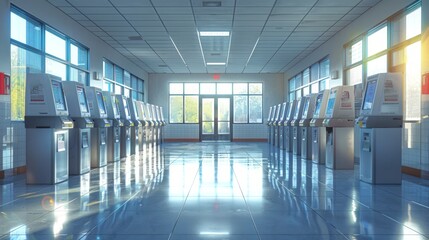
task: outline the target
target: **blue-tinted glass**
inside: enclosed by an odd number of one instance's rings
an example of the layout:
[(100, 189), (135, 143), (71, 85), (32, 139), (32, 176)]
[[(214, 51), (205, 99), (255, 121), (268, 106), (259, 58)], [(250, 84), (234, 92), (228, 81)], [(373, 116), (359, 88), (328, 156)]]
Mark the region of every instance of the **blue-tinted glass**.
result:
[(41, 24), (31, 19), (27, 19), (11, 11), (11, 37), (12, 39), (28, 45), (37, 49), (41, 49)]
[(115, 79), (114, 78), (114, 69), (113, 64), (107, 61), (103, 61), (103, 64), (104, 78), (111, 80)]
[(115, 66), (115, 82), (123, 84), (124, 82), (123, 69), (117, 66)]

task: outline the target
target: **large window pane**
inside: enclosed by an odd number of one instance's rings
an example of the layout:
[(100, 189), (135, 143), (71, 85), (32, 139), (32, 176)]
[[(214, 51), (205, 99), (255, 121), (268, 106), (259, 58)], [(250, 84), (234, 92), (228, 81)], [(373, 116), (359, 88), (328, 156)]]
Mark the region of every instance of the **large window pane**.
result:
[(262, 83), (249, 83), (249, 94), (262, 94)]
[(88, 69), (88, 50), (82, 47), (78, 46), (74, 44), (70, 44), (70, 62), (74, 65), (84, 69)]
[(11, 11), (11, 37), (12, 39), (28, 45), (37, 49), (41, 49), (41, 24), (37, 22), (30, 19), (26, 19), (18, 15)]
[(262, 96), (249, 96), (249, 123), (262, 123)]
[(309, 86), (305, 87), (303, 89), (303, 96), (307, 96), (310, 92)]
[(105, 91), (114, 92), (114, 86), (112, 82), (105, 80), (103, 82), (103, 90)]
[(407, 13), (406, 20), (406, 39), (409, 39), (420, 34), (421, 34), (421, 9), (419, 6), (419, 8), (408, 14)]
[(170, 123), (183, 123), (183, 97), (181, 96), (170, 96)]
[(138, 79), (138, 91), (143, 93), (144, 91), (144, 81), (142, 79)]
[(124, 77), (123, 73), (124, 73), (123, 69), (117, 66), (115, 66), (115, 80), (114, 78), (115, 82), (119, 83), (124, 84)]
[(319, 63), (315, 63), (317, 64), (313, 64), (311, 67), (311, 71), (310, 76), (311, 74), (310, 78), (311, 82), (319, 79)]
[(185, 96), (185, 123), (198, 123), (199, 121), (199, 115), (198, 117), (199, 111), (199, 97), (197, 96)]
[(66, 40), (63, 38), (47, 30), (45, 32), (45, 49), (46, 53), (59, 58), (63, 60), (66, 60)]
[(290, 92), (289, 95), (289, 101), (295, 100), (295, 92)]
[(311, 86), (311, 93), (318, 93), (319, 91), (319, 84), (317, 81), (315, 84), (314, 82)]
[(185, 94), (199, 94), (199, 84), (197, 83), (185, 83)]
[(131, 75), (131, 86), (133, 90), (138, 91), (138, 78), (133, 75)]
[(129, 72), (128, 71), (124, 71), (124, 76), (123, 74), (124, 78), (124, 85), (130, 87), (131, 87), (131, 76)]
[(122, 96), (123, 92), (123, 87), (117, 84), (115, 84), (115, 89), (114, 93), (117, 94), (121, 94)]
[(79, 70), (71, 67), (70, 70), (70, 81), (76, 81), (81, 83), (87, 85), (88, 73), (84, 71)]
[(63, 80), (67, 80), (66, 77), (66, 65), (64, 64), (49, 58), (46, 58), (45, 65), (46, 69), (46, 73), (54, 75), (59, 77)]
[(384, 55), (380, 57), (372, 60), (367, 63), (367, 76), (370, 76), (379, 73), (387, 72), (387, 55)]
[(330, 63), (329, 59), (326, 59), (320, 62), (320, 78), (324, 78), (329, 76), (330, 72), (329, 74), (330, 68)]
[(421, 112), (421, 75), (421, 43), (420, 41), (406, 47), (406, 62), (405, 85), (405, 120), (420, 120)]
[(169, 88), (169, 93), (172, 94), (183, 94), (183, 83), (170, 83)]
[(308, 67), (307, 70), (306, 68), (303, 72), (302, 79), (302, 86), (309, 83), (310, 79), (310, 71)]
[(360, 61), (362, 61), (362, 40), (361, 40), (351, 45), (347, 50), (347, 58), (346, 62), (347, 66), (350, 65), (351, 65)]
[(129, 98), (131, 95), (131, 90), (128, 88), (124, 88), (124, 94), (123, 95)]
[(361, 83), (362, 83), (362, 65), (359, 65), (349, 70), (347, 70), (347, 73), (348, 85), (355, 85)]
[(18, 47), (14, 45), (11, 45), (11, 120), (24, 120), (25, 110), (25, 89), (26, 79), (27, 73), (41, 73), (42, 60), (41, 56), (32, 52)]
[(114, 80), (114, 68), (112, 63), (107, 61), (103, 61), (103, 72), (104, 78), (111, 80)]
[(200, 94), (204, 94), (207, 95), (207, 94), (211, 95), (216, 94), (216, 88), (215, 83), (201, 83), (200, 86)]
[(326, 79), (319, 82), (319, 92), (321, 91), (329, 88), (329, 86), (327, 86), (328, 81)]
[(234, 123), (247, 123), (248, 119), (248, 101), (247, 96), (234, 96)]
[(295, 76), (295, 89), (301, 87), (303, 85), (302, 82), (302, 75), (301, 73)]
[(233, 86), (233, 93), (236, 94), (247, 94), (248, 92), (248, 84), (246, 83), (234, 83)]
[(222, 94), (227, 95), (232, 94), (232, 83), (217, 83), (217, 94), (222, 95)]
[(370, 34), (368, 37), (368, 45), (367, 50), (368, 56), (371, 56), (384, 50), (387, 49), (387, 26), (385, 26), (375, 32)]

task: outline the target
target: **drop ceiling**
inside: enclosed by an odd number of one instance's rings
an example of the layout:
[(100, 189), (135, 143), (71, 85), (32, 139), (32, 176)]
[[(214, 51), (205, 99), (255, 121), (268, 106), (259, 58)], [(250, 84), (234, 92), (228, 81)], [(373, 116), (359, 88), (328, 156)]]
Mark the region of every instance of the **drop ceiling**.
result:
[[(127, 58), (149, 73), (277, 73), (286, 71), (370, 8), (381, 0), (182, 0), (47, 0), (52, 4), (118, 51)], [(198, 31), (230, 31), (230, 37), (207, 37), (199, 36)], [(208, 66), (206, 62), (225, 62), (225, 66)]]

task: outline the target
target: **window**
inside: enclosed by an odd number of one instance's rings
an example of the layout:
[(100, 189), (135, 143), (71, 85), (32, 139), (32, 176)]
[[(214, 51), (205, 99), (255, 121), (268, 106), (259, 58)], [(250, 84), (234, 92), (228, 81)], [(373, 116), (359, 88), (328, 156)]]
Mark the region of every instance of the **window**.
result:
[(122, 94), (133, 99), (144, 101), (144, 81), (141, 79), (135, 76), (129, 72), (120, 67), (105, 59), (103, 62), (103, 90), (106, 91), (112, 92), (116, 94)]
[(234, 123), (262, 123), (262, 103), (263, 87), (262, 83), (169, 83), (170, 123), (199, 123), (199, 103), (200, 95), (231, 95), (233, 102), (233, 115)]
[(368, 35), (367, 44), (367, 56), (369, 57), (375, 54), (387, 49), (387, 26), (385, 26), (380, 29)]
[(327, 57), (313, 64), (302, 72), (299, 73), (289, 80), (289, 101), (295, 100), (307, 95), (311, 93), (317, 93), (321, 90), (327, 88), (326, 84), (328, 83), (327, 78), (329, 77), (330, 67), (330, 61)]
[(11, 30), (10, 34), (11, 52), (11, 120), (16, 121), (23, 121), (25, 112), (25, 93), (26, 73), (47, 73), (58, 76), (63, 80), (78, 81), (87, 85), (89, 80), (88, 53), (88, 49), (79, 43), (47, 25), (12, 5), (10, 17)]

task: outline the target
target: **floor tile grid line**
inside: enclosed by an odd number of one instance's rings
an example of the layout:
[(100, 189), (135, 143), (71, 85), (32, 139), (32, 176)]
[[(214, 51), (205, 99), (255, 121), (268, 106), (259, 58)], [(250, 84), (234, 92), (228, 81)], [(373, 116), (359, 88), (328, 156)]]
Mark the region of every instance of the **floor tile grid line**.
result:
[[(287, 191), (294, 196), (305, 205), (309, 208), (308, 209), (320, 217), (325, 221), (327, 225), (329, 225), (337, 232), (346, 239), (351, 240), (348, 237), (332, 224), (327, 221), (322, 215), (313, 209), (304, 201), (291, 190), (286, 186), (283, 183), (279, 178), (280, 177), (276, 176), (275, 181), (279, 182), (280, 185)], [(269, 172), (269, 170), (267, 166), (264, 170), (267, 172)], [(256, 160), (252, 158), (252, 159), (256, 161)], [(253, 218), (252, 219), (253, 221)]]
[(190, 187), (183, 203), (180, 210), (179, 209), (179, 213), (175, 221), (172, 229), (167, 240), (171, 240), (173, 236), (174, 232), (175, 229), (177, 225), (182, 213), (184, 209), (189, 195), (192, 190), (193, 185), (194, 187), (195, 181), (199, 173), (201, 166), (202, 165), (200, 165), (197, 170), (194, 176), (192, 183)]
[(242, 195), (244, 201), (247, 209), (249, 213), (250, 217), (252, 221), (253, 226), (257, 234), (259, 240), (261, 240), (261, 238), (260, 234), (256, 225), (256, 223), (251, 210), (243, 191), (241, 187), (241, 185), (238, 179), (235, 169), (232, 167), (233, 168), (234, 176), (238, 184), (238, 186)]
[[(366, 207), (372, 211), (376, 212), (384, 216), (408, 229), (409, 229), (414, 232), (421, 234), (420, 236), (427, 238), (426, 236), (425, 236), (421, 233), (409, 227), (404, 225), (396, 220), (392, 218), (380, 211), (372, 208), (371, 207), (364, 204), (358, 200), (350, 197), (343, 193), (338, 191), (333, 188), (330, 187), (324, 183), (318, 180), (319, 184), (324, 184), (326, 187), (331, 189), (336, 193), (340, 194), (351, 199), (352, 199)], [(296, 195), (294, 192), (289, 190), (282, 182), (279, 177), (276, 177), (278, 182), (279, 180), (281, 185), (285, 188), (293, 195), (299, 199), (302, 203), (309, 207), (314, 212), (324, 220), (328, 223), (325, 218), (320, 214), (316, 211), (312, 209), (310, 205), (307, 202), (303, 201), (301, 197)], [(330, 225), (344, 237), (347, 239), (350, 239), (332, 224), (328, 224)], [(313, 179), (313, 177), (306, 174), (306, 177)], [(379, 188), (382, 191), (388, 193), (392, 193)], [(399, 197), (401, 196), (396, 196)]]
[[(0, 207), (3, 207), (7, 205), (17, 201), (21, 199), (22, 198), (28, 197), (30, 193), (29, 193), (25, 193), (18, 196), (12, 201), (6, 203), (0, 204)], [(37, 191), (36, 192), (32, 192), (31, 194), (39, 194), (45, 192), (46, 192), (45, 189), (49, 189), (52, 186), (48, 185), (44, 186), (46, 187), (41, 188)], [(23, 184), (25, 185), (26, 178), (23, 178), (17, 181), (18, 182), (13, 181), (14, 184)], [(92, 174), (99, 174), (99, 168), (94, 168), (89, 171), (91, 175)], [(114, 163), (115, 162), (110, 162), (105, 166), (107, 167), (111, 167)], [(124, 158), (120, 160), (121, 162), (125, 161), (125, 158)], [(74, 175), (70, 177), (72, 178), (73, 177), (78, 177)], [(0, 186), (2, 185), (0, 181)], [(34, 186), (38, 186), (36, 185), (31, 185)], [(70, 202), (73, 201), (72, 199)]]
[[(78, 197), (77, 197), (63, 204), (59, 205), (51, 210), (41, 215), (40, 217), (42, 217), (46, 216), (50, 214), (56, 210), (60, 208), (70, 204), (75, 201), (78, 201)], [(104, 184), (100, 185), (103, 186), (107, 186), (115, 181), (115, 178), (112, 178)], [(89, 190), (89, 191), (79, 196), (80, 197), (96, 192), (96, 190)], [(96, 168), (89, 171), (92, 173), (96, 173), (99, 172), (100, 168)], [(9, 233), (6, 233), (1, 236), (0, 235), (0, 239), (6, 238), (8, 234)], [(33, 223), (37, 221), (37, 219), (35, 219), (28, 224), (28, 225), (32, 225)], [(111, 166), (115, 163), (112, 162), (107, 165), (107, 167), (113, 167)], [(148, 159), (141, 159), (140, 162), (141, 163)], [(124, 205), (122, 203), (121, 206), (117, 209), (114, 212)], [(124, 162), (124, 159), (123, 159), (119, 162)], [(135, 193), (139, 193), (145, 189), (142, 190)], [(42, 194), (41, 190), (40, 189), (39, 194)], [(20, 198), (18, 198), (14, 201), (22, 199)], [(111, 214), (110, 214), (105, 218), (107, 219)], [(45, 187), (47, 188), (42, 188), (44, 189), (49, 188), (49, 186)], [(150, 180), (152, 181), (156, 178), (154, 178)], [(74, 177), (79, 177), (77, 176), (71, 176)], [(10, 202), (11, 203), (15, 201)]]
[[(103, 224), (107, 219), (113, 215), (123, 207), (129, 202), (138, 196), (138, 195), (143, 193), (146, 189), (141, 189), (143, 190), (137, 191), (128, 199), (122, 203), (121, 204), (120, 206), (115, 209), (108, 215), (101, 220), (87, 232), (81, 237), (80, 236), (79, 240), (83, 240), (87, 238), (91, 233), (91, 232), (95, 230), (97, 226)], [(155, 177), (150, 180), (150, 184), (149, 182), (148, 185), (151, 185), (158, 175), (161, 174), (161, 171), (164, 171), (165, 168), (171, 165), (174, 161), (178, 159), (178, 157), (175, 159), (166, 166), (159, 171)]]

